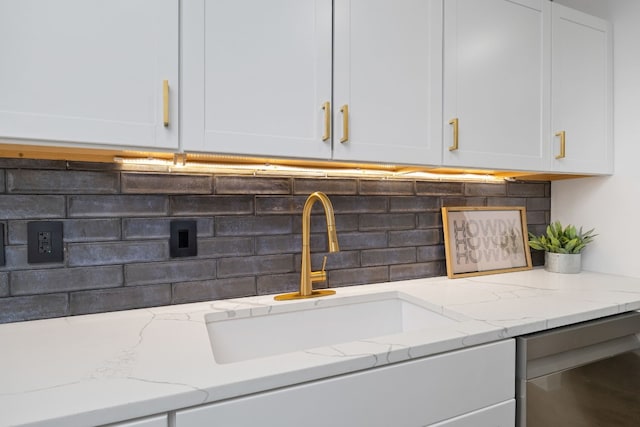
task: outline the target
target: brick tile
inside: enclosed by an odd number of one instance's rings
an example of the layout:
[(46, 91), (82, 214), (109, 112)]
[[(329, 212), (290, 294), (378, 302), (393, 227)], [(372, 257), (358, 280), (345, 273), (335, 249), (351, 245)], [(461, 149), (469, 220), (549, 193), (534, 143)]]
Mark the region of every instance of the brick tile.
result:
[(42, 160), (30, 159), (8, 158), (0, 158), (0, 168), (11, 169), (54, 169), (65, 170), (67, 166), (66, 160)]
[(422, 246), (417, 248), (417, 260), (419, 263), (426, 262), (445, 260), (446, 259), (444, 245), (432, 245), (430, 246)]
[(271, 195), (282, 194), (292, 194), (292, 178), (275, 178), (257, 177), (235, 176), (215, 176), (215, 194), (267, 194)]
[(236, 258), (224, 258), (218, 260), (218, 278), (253, 275), (259, 275), (279, 273), (287, 273), (293, 271), (293, 255), (270, 255), (268, 256), (242, 257)]
[[(119, 240), (121, 236), (121, 230), (120, 219), (74, 219), (72, 220), (62, 220), (63, 224), (63, 240), (66, 242), (85, 242), (100, 241)], [(9, 240), (10, 244), (27, 244), (27, 223), (31, 221), (9, 221)]]
[(58, 317), (69, 315), (68, 294), (64, 294), (54, 294), (30, 296), (16, 297), (0, 298), (0, 323), (4, 323)]
[(498, 206), (510, 206), (517, 207), (526, 206), (526, 199), (522, 197), (487, 197), (487, 206), (493, 207)]
[(416, 194), (421, 195), (462, 195), (464, 190), (464, 185), (460, 182), (441, 182), (421, 181), (417, 181), (416, 184)]
[(387, 247), (387, 236), (386, 232), (358, 232), (356, 233), (343, 233), (338, 236), (339, 243), (341, 250), (370, 249)]
[(545, 183), (541, 182), (508, 182), (507, 185), (507, 193), (509, 196), (532, 197), (545, 197)]
[(440, 211), (434, 212), (419, 214), (417, 216), (418, 224), (417, 228), (421, 229), (428, 228), (433, 228), (442, 227), (442, 215)]
[(366, 231), (379, 230), (392, 230), (413, 229), (416, 225), (416, 219), (415, 214), (360, 214), (360, 230)]
[(387, 212), (388, 208), (388, 197), (380, 196), (368, 196), (364, 197), (348, 196), (336, 196), (331, 198), (332, 203), (336, 214), (361, 213), (374, 213)]
[(320, 191), (325, 193), (328, 195), (356, 195), (358, 190), (358, 181), (355, 179), (328, 179), (320, 179), (298, 178), (294, 178), (294, 194), (301, 194), (308, 195), (316, 191)]
[(177, 304), (193, 302), (252, 296), (257, 294), (255, 279), (252, 277), (244, 277), (242, 278), (222, 279), (202, 281), (177, 283), (173, 285), (173, 296), (172, 303)]
[(105, 290), (99, 290), (75, 292), (70, 294), (70, 310), (72, 315), (95, 313), (167, 305), (171, 303), (171, 287), (169, 284), (109, 289)]
[(9, 295), (9, 273), (7, 272), (0, 272), (0, 297), (4, 297)]
[[(257, 295), (263, 295), (296, 292), (300, 290), (300, 277), (299, 273), (290, 273), (286, 274), (266, 275), (261, 275), (257, 277)], [(326, 283), (314, 283), (313, 289), (326, 288)]]
[(550, 198), (528, 198), (527, 201), (527, 210), (535, 211), (536, 210), (550, 210), (551, 208), (551, 202)]
[(490, 196), (506, 196), (506, 191), (507, 189), (506, 184), (502, 183), (499, 184), (495, 183), (464, 183), (464, 195), (473, 197), (474, 196), (481, 196), (485, 197)]
[(195, 220), (197, 224), (197, 237), (208, 237), (213, 236), (213, 229), (214, 219), (205, 217), (181, 217), (179, 218), (124, 218), (122, 227), (124, 239), (157, 239), (162, 238), (167, 240), (170, 236), (170, 224), (172, 220)]
[(112, 196), (102, 195), (80, 195), (76, 196), (69, 196), (69, 217), (116, 217), (121, 216), (125, 217), (130, 216), (162, 216), (168, 214), (168, 197), (159, 195), (118, 195)]
[(548, 211), (527, 211), (526, 214), (527, 222), (529, 226), (534, 224), (539, 225), (543, 224), (546, 225), (549, 223), (548, 215)]
[[(262, 215), (285, 214), (301, 215), (306, 201), (306, 197), (300, 196), (272, 197), (266, 196), (262, 197), (258, 196), (256, 199), (256, 215)], [(312, 211), (316, 213), (321, 213), (322, 209), (320, 203), (316, 202)]]
[(329, 272), (329, 287), (338, 287), (387, 282), (389, 279), (388, 266), (380, 266), (378, 267), (371, 267), (361, 268), (342, 270), (338, 270)]
[(415, 195), (415, 182), (411, 181), (380, 180), (360, 180), (360, 194), (365, 195)]
[(214, 237), (216, 238), (200, 239), (198, 243), (198, 257), (220, 257), (243, 256), (249, 256), (254, 254), (254, 243), (253, 238), (247, 237)]
[(13, 219), (36, 219), (63, 218), (65, 215), (65, 197), (57, 195), (0, 195), (0, 220)]
[(382, 249), (362, 251), (361, 256), (362, 267), (385, 265), (401, 264), (416, 263), (416, 248), (390, 248), (388, 249)]
[(132, 194), (211, 194), (213, 190), (212, 179), (210, 175), (199, 175), (191, 174), (187, 175), (169, 174), (139, 173), (128, 173), (122, 173), (122, 192)]
[(262, 235), (287, 234), (292, 232), (292, 222), (291, 217), (285, 216), (277, 216), (255, 217), (222, 217), (216, 218), (215, 229), (216, 236), (245, 236)]
[[(261, 255), (291, 253), (300, 252), (302, 245), (302, 234), (286, 234), (288, 235), (264, 236), (260, 236), (256, 238), (256, 254)], [(314, 235), (312, 238), (312, 247), (319, 247), (323, 242), (326, 246), (326, 239), (319, 235)]]
[(28, 264), (28, 251), (26, 245), (10, 245), (5, 247), (5, 258), (6, 264), (4, 268), (8, 270), (23, 270), (36, 269), (55, 268), (59, 268), (64, 265), (68, 257), (67, 251), (65, 250), (63, 255), (65, 260), (61, 263), (58, 262), (54, 263), (46, 263)]
[(439, 210), (440, 206), (440, 201), (438, 197), (425, 197), (417, 196), (415, 197), (392, 197), (389, 199), (391, 212), (422, 212), (426, 211)]
[(125, 265), (125, 284), (128, 286), (145, 285), (149, 284), (194, 281), (209, 280), (216, 277), (216, 264), (214, 260), (194, 259), (167, 262), (153, 263), (133, 263)]
[(424, 230), (394, 231), (389, 232), (389, 247), (420, 246), (438, 244), (442, 242), (442, 232), (438, 229), (426, 229)]
[(123, 264), (135, 262), (154, 261), (166, 260), (169, 256), (169, 250), (167, 241), (154, 241), (146, 242), (133, 241), (129, 242), (97, 243), (86, 243), (72, 244), (68, 245), (68, 256), (69, 266), (85, 266), (115, 264)]
[(118, 173), (110, 172), (72, 171), (46, 170), (29, 170), (20, 169), (16, 170), (7, 170), (7, 192), (11, 193), (44, 194), (117, 194), (120, 187), (120, 177)]
[(417, 278), (423, 278), (440, 276), (445, 273), (444, 262), (440, 261), (441, 262), (432, 262), (402, 265), (398, 265), (390, 266), (390, 280), (394, 281), (399, 280), (405, 280)]
[(117, 287), (123, 285), (123, 274), (121, 265), (104, 267), (72, 268), (17, 271), (11, 273), (11, 290), (13, 295), (43, 294), (79, 290), (106, 288)]
[(487, 198), (483, 197), (446, 197), (441, 199), (442, 207), (450, 207), (473, 206), (487, 206)]
[(220, 215), (245, 215), (254, 213), (254, 203), (253, 196), (170, 196), (170, 209), (172, 215), (209, 215), (213, 216)]

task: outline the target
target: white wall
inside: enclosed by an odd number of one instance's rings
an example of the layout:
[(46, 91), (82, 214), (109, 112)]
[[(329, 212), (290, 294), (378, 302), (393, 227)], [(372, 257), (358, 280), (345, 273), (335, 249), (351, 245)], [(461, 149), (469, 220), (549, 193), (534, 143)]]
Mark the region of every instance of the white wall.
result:
[(614, 162), (615, 172), (613, 176), (552, 182), (551, 213), (552, 219), (584, 226), (588, 228), (595, 227), (599, 235), (594, 243), (586, 249), (583, 255), (583, 268), (587, 270), (640, 277), (640, 251), (635, 246), (640, 230), (638, 224), (640, 216), (640, 50), (638, 46), (640, 39), (640, 0), (555, 0), (559, 3), (608, 19), (614, 24)]

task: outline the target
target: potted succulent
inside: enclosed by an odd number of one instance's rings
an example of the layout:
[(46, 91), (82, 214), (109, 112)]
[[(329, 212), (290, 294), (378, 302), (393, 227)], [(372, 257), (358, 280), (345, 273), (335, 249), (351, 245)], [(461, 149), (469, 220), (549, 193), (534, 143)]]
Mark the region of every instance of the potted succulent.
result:
[(548, 226), (545, 234), (539, 236), (529, 233), (529, 246), (534, 249), (545, 251), (545, 270), (560, 273), (578, 273), (581, 269), (581, 251), (595, 238), (594, 229), (584, 232), (582, 230), (582, 226), (578, 231), (574, 225), (569, 225), (563, 228), (560, 222), (556, 221)]

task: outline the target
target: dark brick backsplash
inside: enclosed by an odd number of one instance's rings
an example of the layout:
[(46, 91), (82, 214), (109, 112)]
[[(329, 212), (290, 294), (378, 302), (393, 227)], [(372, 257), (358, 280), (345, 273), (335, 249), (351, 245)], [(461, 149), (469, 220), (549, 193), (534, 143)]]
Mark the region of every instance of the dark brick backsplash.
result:
[[(326, 254), (328, 282), (313, 284), (318, 288), (347, 286), (446, 275), (440, 206), (526, 206), (529, 231), (542, 233), (550, 219), (550, 182), (467, 183), (463, 182), (296, 177), (292, 176), (267, 177), (174, 173), (163, 167), (129, 166), (102, 163), (0, 159), (0, 220), (6, 228), (5, 266), (0, 267), (0, 322), (8, 322), (294, 291), (298, 289), (301, 257), (301, 212), (308, 193), (322, 190), (329, 195), (335, 210), (340, 252), (327, 255), (326, 223), (319, 203), (315, 204), (311, 221), (312, 266), (315, 271), (320, 268)], [(52, 219), (64, 222), (64, 261), (60, 263), (29, 264), (27, 260), (27, 222)], [(190, 219), (197, 222), (198, 253), (195, 257), (170, 258), (168, 245), (170, 221)], [(543, 253), (533, 252), (534, 265), (543, 265)]]

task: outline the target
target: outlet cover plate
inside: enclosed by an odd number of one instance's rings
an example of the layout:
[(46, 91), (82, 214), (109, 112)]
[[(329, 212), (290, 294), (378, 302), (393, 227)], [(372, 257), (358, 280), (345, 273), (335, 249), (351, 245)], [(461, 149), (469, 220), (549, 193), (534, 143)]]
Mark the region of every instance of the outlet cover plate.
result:
[(63, 223), (60, 221), (37, 221), (27, 223), (28, 264), (41, 263), (58, 263), (64, 261), (63, 244)]
[(170, 251), (171, 258), (197, 256), (197, 222), (194, 220), (172, 220), (170, 223), (170, 239), (169, 243)]

